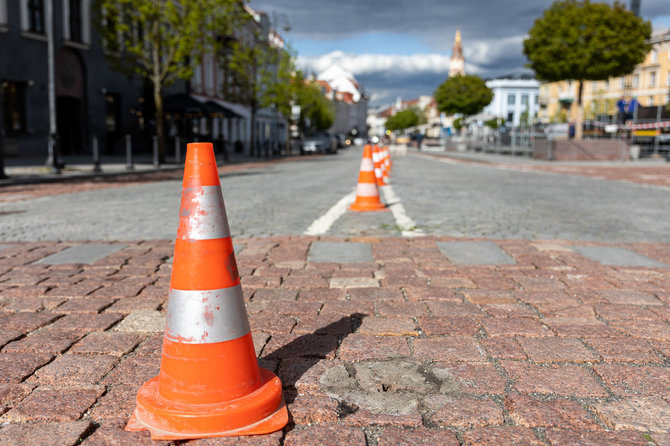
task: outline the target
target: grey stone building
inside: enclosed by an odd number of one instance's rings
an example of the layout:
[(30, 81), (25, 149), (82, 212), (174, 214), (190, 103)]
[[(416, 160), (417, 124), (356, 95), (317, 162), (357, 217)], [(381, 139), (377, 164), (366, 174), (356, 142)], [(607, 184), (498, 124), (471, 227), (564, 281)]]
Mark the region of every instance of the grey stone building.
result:
[(130, 77), (112, 71), (105, 59), (100, 35), (92, 25), (91, 0), (0, 0), (0, 80), (2, 87), (0, 93), (4, 153), (9, 156), (46, 156), (49, 136), (48, 71), (47, 1), (53, 1), (54, 79), (56, 103), (57, 131), (60, 150), (63, 155), (84, 154), (90, 152), (92, 136), (98, 136), (102, 152), (111, 153), (116, 145), (118, 152), (124, 133), (140, 134), (146, 125), (141, 114), (143, 103), (143, 81), (137, 76)]

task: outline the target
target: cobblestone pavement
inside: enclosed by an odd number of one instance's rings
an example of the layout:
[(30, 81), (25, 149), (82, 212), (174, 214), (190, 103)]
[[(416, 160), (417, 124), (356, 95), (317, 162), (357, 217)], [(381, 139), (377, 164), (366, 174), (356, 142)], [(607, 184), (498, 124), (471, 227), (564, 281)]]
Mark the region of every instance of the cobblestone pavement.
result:
[[(609, 244), (556, 240), (493, 240), (439, 237), (403, 238), (286, 237), (235, 238), (237, 258), (260, 365), (276, 372), (282, 380), (292, 423), (282, 432), (255, 438), (197, 440), (194, 445), (277, 445), (624, 444), (628, 445), (667, 444), (670, 438), (670, 244)], [(173, 243), (169, 241), (107, 243), (1, 242), (0, 263), (0, 445), (53, 444), (69, 445), (152, 444), (147, 433), (128, 433), (122, 429), (133, 408), (137, 387), (158, 373)]]

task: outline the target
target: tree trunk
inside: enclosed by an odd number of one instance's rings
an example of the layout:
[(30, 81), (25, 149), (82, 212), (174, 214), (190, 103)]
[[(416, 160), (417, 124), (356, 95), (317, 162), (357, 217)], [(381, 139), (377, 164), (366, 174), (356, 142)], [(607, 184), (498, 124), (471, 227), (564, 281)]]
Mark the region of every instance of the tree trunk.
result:
[(161, 92), (161, 85), (159, 80), (154, 79), (153, 82), (154, 87), (153, 92), (155, 107), (156, 132), (158, 145), (158, 159), (160, 164), (165, 164), (165, 143), (164, 120), (163, 104)]
[(575, 133), (574, 140), (583, 140), (583, 107), (582, 102), (583, 84), (583, 80), (579, 80), (578, 83), (577, 106), (577, 115), (574, 123), (575, 129)]

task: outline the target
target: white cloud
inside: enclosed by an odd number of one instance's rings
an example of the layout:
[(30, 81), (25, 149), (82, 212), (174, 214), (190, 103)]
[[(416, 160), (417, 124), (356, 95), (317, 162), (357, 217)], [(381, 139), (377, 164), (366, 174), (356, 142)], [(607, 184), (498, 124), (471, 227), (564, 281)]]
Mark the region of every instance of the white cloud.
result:
[(424, 72), (437, 73), (447, 73), (449, 68), (449, 56), (441, 54), (390, 55), (386, 54), (347, 54), (340, 51), (335, 51), (330, 53), (316, 57), (298, 57), (298, 65), (304, 70), (319, 73), (334, 65), (338, 65), (356, 75), (384, 72), (391, 74)]

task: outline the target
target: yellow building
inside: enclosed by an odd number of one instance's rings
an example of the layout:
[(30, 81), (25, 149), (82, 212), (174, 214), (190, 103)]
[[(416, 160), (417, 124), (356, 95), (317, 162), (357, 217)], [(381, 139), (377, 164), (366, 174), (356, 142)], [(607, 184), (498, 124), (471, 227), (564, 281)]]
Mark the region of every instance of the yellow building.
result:
[[(605, 114), (612, 115), (616, 114), (616, 103), (622, 96), (629, 100), (635, 96), (642, 106), (664, 105), (670, 102), (670, 28), (653, 34), (649, 42), (653, 45), (643, 63), (639, 64), (631, 74), (621, 77), (611, 78), (606, 81), (584, 81), (582, 100), (584, 107), (584, 119), (592, 119), (599, 115)], [(576, 115), (576, 104), (578, 83), (573, 80), (541, 84), (539, 96), (540, 106), (538, 117), (542, 122), (563, 122), (575, 120)]]

